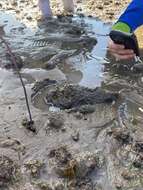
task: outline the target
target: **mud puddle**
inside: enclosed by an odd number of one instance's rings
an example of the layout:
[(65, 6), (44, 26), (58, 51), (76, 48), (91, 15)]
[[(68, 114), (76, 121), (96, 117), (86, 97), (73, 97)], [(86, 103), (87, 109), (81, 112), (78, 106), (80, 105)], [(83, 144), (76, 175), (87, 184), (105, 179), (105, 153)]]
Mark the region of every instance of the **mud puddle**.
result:
[[(107, 61), (103, 59), (105, 58), (106, 50), (102, 48), (107, 46), (107, 38), (98, 36), (93, 33), (108, 33), (110, 26), (103, 23), (92, 18), (80, 18), (76, 17), (72, 18), (68, 18), (61, 20), (57, 21), (56, 19), (54, 20), (46, 21), (49, 23), (39, 23), (40, 29), (27, 28), (24, 24), (16, 20), (12, 15), (6, 14), (1, 12), (1, 25), (4, 25), (3, 29), (5, 33), (6, 38), (11, 44), (12, 49), (21, 57), (24, 63), (24, 67), (21, 71), (26, 81), (31, 84), (38, 80), (39, 81), (48, 78), (55, 80), (66, 80), (74, 84), (78, 84), (87, 87), (94, 88), (101, 85), (104, 78), (104, 63)], [(4, 92), (3, 88), (8, 89), (7, 84), (8, 86), (10, 82), (9, 78), (5, 76), (4, 79), (4, 83), (1, 87), (1, 91)], [(7, 71), (1, 69), (2, 76), (6, 74)], [(10, 70), (9, 72), (13, 75), (13, 80), (17, 80)], [(60, 33), (55, 29), (57, 27), (62, 32)], [(54, 26), (53, 31), (50, 31), (52, 26)], [(101, 43), (96, 43), (96, 38)], [(65, 40), (70, 42), (66, 45)], [(72, 43), (71, 40), (75, 40), (75, 43)], [(74, 44), (79, 44), (77, 48)], [(4, 66), (8, 64), (6, 60)], [(78, 40), (79, 37), (84, 39)], [(65, 24), (67, 28), (65, 31)], [(59, 38), (58, 36), (62, 36)]]

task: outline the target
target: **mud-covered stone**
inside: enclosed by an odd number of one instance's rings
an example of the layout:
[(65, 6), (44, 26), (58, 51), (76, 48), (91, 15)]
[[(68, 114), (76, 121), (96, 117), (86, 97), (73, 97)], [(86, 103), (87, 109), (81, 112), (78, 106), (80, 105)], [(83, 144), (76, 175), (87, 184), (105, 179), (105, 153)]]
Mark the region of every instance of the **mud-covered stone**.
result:
[(79, 85), (71, 85), (65, 84), (67, 85), (60, 85), (55, 88), (56, 89), (51, 90), (48, 92), (47, 93), (46, 100), (47, 98), (47, 103), (51, 103), (53, 105), (62, 109), (69, 109), (77, 107), (84, 105), (91, 105), (99, 103), (112, 103), (112, 102), (117, 100), (118, 96), (118, 94), (105, 91), (100, 88), (92, 89), (87, 88), (78, 86)]
[(6, 156), (2, 155), (0, 155), (0, 188), (4, 186), (6, 186), (11, 182), (12, 182), (17, 174), (17, 168), (18, 168), (16, 164), (13, 160)]

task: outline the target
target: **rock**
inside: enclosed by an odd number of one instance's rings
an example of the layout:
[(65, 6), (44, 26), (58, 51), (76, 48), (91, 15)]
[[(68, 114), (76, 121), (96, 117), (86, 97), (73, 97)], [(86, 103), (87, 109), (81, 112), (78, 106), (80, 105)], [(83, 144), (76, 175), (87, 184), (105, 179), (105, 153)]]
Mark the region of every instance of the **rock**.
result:
[(75, 178), (78, 179), (86, 178), (97, 166), (98, 168), (98, 163), (96, 159), (97, 159), (96, 156), (88, 153), (84, 153), (86, 154), (80, 155), (78, 157), (67, 162), (68, 163), (62, 166), (59, 166), (54, 169), (56, 169), (56, 173), (61, 177), (73, 179)]
[(30, 160), (25, 163), (25, 167), (29, 170), (30, 170), (30, 173), (32, 177), (36, 177), (36, 178), (40, 176), (40, 173), (41, 169), (44, 165), (45, 164), (41, 161), (37, 160)]
[(55, 189), (53, 190), (64, 190), (65, 186), (63, 183), (58, 183), (56, 184), (55, 185)]
[(6, 186), (11, 182), (13, 181), (17, 174), (17, 170), (18, 168), (16, 164), (15, 162), (14, 164), (14, 161), (6, 156), (2, 155), (0, 155), (0, 187)]
[(77, 142), (78, 140), (79, 142), (79, 132), (77, 131), (73, 131), (75, 132), (71, 135), (73, 140)]
[(56, 173), (61, 177), (63, 178), (74, 179), (76, 176), (76, 170), (75, 172), (76, 165), (76, 161), (74, 160), (70, 160), (70, 161), (66, 163), (68, 164), (61, 165), (63, 166), (59, 165), (56, 167), (55, 168)]
[(38, 181), (40, 182), (36, 182), (35, 185), (37, 186), (42, 190), (53, 190), (53, 189), (50, 184), (47, 184), (49, 183), (42, 181)]
[(49, 156), (50, 158), (54, 158), (56, 162), (60, 165), (63, 165), (68, 163), (72, 158), (72, 156), (70, 152), (68, 151), (66, 146), (61, 146), (63, 147), (60, 147), (56, 149), (54, 149), (50, 151)]

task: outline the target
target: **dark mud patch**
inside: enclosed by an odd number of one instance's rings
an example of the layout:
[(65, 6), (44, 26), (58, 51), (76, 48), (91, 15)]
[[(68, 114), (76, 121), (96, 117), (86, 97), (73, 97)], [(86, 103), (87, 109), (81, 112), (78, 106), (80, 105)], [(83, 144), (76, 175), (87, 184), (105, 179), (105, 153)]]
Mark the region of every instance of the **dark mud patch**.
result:
[(117, 100), (118, 96), (118, 94), (107, 92), (106, 92), (100, 88), (92, 89), (87, 88), (76, 85), (72, 85), (64, 84), (66, 85), (58, 86), (55, 89), (48, 92), (47, 91), (46, 101), (47, 99), (47, 104), (51, 104), (53, 106), (58, 107), (62, 109), (70, 109), (72, 108), (90, 104), (90, 105), (102, 103), (112, 103), (112, 102)]
[(40, 96), (41, 90), (45, 89), (45, 97), (44, 99), (47, 105), (56, 107), (62, 109), (73, 109), (70, 111), (79, 111), (79, 112), (84, 114), (89, 113), (93, 113), (95, 109), (94, 106), (96, 104), (106, 103), (109, 104), (115, 101), (119, 98), (119, 94), (106, 91), (101, 88), (90, 89), (85, 87), (82, 87), (78, 85), (72, 85), (67, 83), (59, 84), (61, 83), (56, 83), (56, 81), (51, 81), (47, 78), (46, 80), (36, 83), (34, 87), (33, 88), (34, 92), (32, 96), (32, 101), (34, 102), (37, 95), (38, 93), (40, 98)]

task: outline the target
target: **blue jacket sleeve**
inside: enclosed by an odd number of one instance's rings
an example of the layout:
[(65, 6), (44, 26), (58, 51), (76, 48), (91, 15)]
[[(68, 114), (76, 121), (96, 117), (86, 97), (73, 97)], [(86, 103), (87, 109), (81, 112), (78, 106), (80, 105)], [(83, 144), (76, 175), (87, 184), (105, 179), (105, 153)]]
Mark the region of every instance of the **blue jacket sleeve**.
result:
[(123, 22), (129, 25), (132, 31), (133, 31), (138, 27), (142, 25), (143, 25), (143, 0), (133, 0), (122, 15), (121, 16), (119, 19), (120, 22)]

